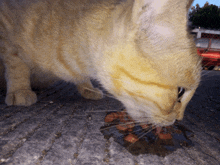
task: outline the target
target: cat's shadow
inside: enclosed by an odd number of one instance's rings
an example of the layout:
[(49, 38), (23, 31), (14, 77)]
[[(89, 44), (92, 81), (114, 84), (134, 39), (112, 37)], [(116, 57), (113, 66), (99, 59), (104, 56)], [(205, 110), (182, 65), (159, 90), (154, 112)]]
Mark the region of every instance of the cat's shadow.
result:
[(115, 103), (118, 107), (122, 107), (122, 105), (119, 101), (114, 98), (115, 97), (106, 91), (98, 81), (92, 80), (91, 81), (92, 83), (95, 88), (99, 88), (103, 93), (103, 98), (100, 100), (92, 100), (86, 99), (81, 96), (77, 90), (76, 85), (72, 83), (68, 83), (63, 81), (58, 82), (51, 86), (50, 87), (41, 89), (37, 88), (32, 88), (33, 91), (37, 94), (38, 98), (38, 102), (45, 102), (52, 101), (55, 103), (63, 104), (75, 104), (73, 103), (82, 104), (86, 104), (96, 106), (96, 105), (100, 107), (100, 105), (104, 105), (105, 108), (110, 108), (106, 106), (111, 102), (111, 104), (114, 108), (118, 109), (115, 105), (114, 107)]

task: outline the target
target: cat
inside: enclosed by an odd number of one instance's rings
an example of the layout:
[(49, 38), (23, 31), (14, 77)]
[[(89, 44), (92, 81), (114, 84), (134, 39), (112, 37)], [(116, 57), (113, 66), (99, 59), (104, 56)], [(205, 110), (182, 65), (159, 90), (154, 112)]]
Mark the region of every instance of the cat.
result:
[(50, 84), (59, 79), (75, 83), (79, 92), (84, 98), (96, 100), (104, 98), (101, 90), (93, 87), (90, 78), (98, 80), (105, 89), (124, 104), (128, 113), (136, 122), (152, 124), (158, 126), (165, 126), (173, 124), (177, 120), (182, 120), (187, 105), (199, 84), (201, 75), (201, 58), (197, 54), (195, 44), (187, 29), (187, 14), (193, 0), (2, 0), (0, 4), (0, 25), (1, 53), (0, 57), (4, 65), (7, 90), (5, 101), (7, 105), (29, 106), (37, 102), (37, 97), (31, 88), (31, 80), (33, 76), (35, 84)]

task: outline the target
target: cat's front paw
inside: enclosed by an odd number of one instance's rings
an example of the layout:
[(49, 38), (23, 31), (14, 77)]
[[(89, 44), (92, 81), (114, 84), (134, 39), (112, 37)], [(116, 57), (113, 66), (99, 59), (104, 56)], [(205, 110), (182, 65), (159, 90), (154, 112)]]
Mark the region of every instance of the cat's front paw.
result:
[(94, 88), (90, 90), (88, 89), (84, 89), (82, 93), (81, 94), (84, 98), (94, 100), (98, 100), (103, 98), (103, 92), (97, 88)]
[(7, 94), (5, 101), (5, 103), (9, 106), (13, 105), (20, 106), (29, 106), (35, 103), (36, 103), (37, 99), (37, 97), (35, 93), (33, 91), (29, 90), (17, 90), (19, 91), (12, 92)]

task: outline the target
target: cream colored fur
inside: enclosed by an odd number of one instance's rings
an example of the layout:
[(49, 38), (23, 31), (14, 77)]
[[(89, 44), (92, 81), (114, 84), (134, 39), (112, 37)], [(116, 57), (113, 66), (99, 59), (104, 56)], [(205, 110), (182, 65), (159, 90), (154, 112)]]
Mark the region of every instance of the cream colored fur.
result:
[[(5, 76), (7, 83), (7, 89), (6, 104), (11, 105), (20, 105), (29, 106), (37, 101), (36, 95), (31, 89), (30, 79), (33, 74), (38, 80), (49, 84), (59, 79), (75, 83), (82, 96), (89, 99), (101, 99), (103, 96), (102, 91), (92, 86), (90, 78), (96, 79), (111, 93), (124, 104), (129, 114), (138, 122), (152, 123), (158, 126), (171, 125), (176, 119), (181, 120), (186, 106), (193, 95), (200, 81), (201, 68), (200, 64), (201, 60), (197, 54), (194, 42), (187, 30), (187, 11), (193, 0), (7, 0), (1, 1), (0, 14), (1, 58), (5, 66)], [(182, 97), (178, 99), (178, 87), (183, 87), (186, 91)]]

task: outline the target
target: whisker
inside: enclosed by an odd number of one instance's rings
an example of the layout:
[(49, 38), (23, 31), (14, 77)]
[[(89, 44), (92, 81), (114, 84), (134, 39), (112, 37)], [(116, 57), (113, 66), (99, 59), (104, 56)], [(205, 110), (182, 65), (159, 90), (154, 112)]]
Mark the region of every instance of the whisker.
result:
[(212, 75), (208, 75), (211, 73), (209, 72), (208, 72), (204, 74), (203, 73), (202, 78), (206, 78), (204, 80), (202, 79), (201, 78), (201, 82), (205, 81), (214, 76)]
[[(96, 93), (100, 93), (92, 89), (85, 87), (83, 87), (83, 88)], [(104, 96), (108, 96), (106, 97), (117, 99), (115, 97), (110, 95), (106, 94), (103, 93)]]
[[(101, 130), (105, 130), (110, 128), (115, 127), (118, 125), (120, 125), (124, 126), (128, 124), (129, 122), (125, 123), (121, 123), (109, 126), (108, 126), (105, 128), (99, 129)], [(130, 124), (133, 123), (132, 121)], [(104, 121), (104, 123), (105, 123), (105, 122)]]
[[(212, 61), (209, 62), (204, 65), (202, 65), (203, 68), (208, 66), (211, 62)], [(204, 57), (201, 58), (204, 59)], [(210, 67), (211, 67), (211, 66), (210, 65)]]
[[(145, 135), (154, 129), (153, 128), (152, 126), (148, 126), (150, 127), (146, 129), (142, 128), (134, 131), (131, 133), (135, 133), (139, 131), (142, 131), (140, 138), (143, 137), (142, 134), (146, 134)], [(147, 132), (146, 133), (146, 131), (147, 131)]]
[[(152, 126), (149, 130), (146, 131), (148, 132), (144, 132), (143, 130), (142, 134), (137, 138), (140, 139), (150, 132), (151, 130), (152, 132), (153, 128)], [(133, 142), (135, 143), (131, 143), (127, 148), (129, 148), (137, 142)], [(124, 150), (125, 152), (125, 149)]]
[(209, 73), (208, 72), (201, 75), (202, 79), (203, 77), (208, 75), (209, 77)]
[(119, 110), (108, 110), (102, 109), (104, 110), (98, 110), (90, 111), (86, 111), (85, 113), (98, 112), (119, 112)]
[(143, 131), (143, 133), (137, 138), (140, 139), (147, 134), (153, 130), (152, 126), (151, 128), (146, 131), (148, 132)]

